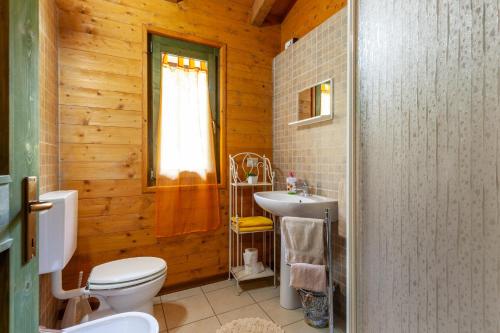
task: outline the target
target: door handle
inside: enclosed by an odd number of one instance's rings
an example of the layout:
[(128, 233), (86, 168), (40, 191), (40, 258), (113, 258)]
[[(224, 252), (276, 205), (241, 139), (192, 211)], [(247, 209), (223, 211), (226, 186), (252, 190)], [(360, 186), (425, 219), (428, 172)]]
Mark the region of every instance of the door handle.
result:
[(52, 208), (53, 204), (52, 202), (40, 201), (34, 201), (28, 203), (28, 207), (29, 213), (36, 212), (44, 211), (49, 209)]
[(24, 185), (25, 189), (24, 194), (24, 208), (25, 216), (24, 220), (26, 224), (25, 227), (25, 249), (24, 254), (26, 263), (36, 256), (36, 244), (37, 240), (36, 227), (36, 213), (50, 209), (54, 205), (50, 202), (40, 201), (38, 200), (37, 185), (37, 176), (31, 176), (24, 179)]

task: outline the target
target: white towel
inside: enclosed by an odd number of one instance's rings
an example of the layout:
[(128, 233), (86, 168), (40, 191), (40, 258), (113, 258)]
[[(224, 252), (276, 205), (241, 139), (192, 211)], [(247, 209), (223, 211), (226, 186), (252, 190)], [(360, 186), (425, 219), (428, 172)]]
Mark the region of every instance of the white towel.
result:
[(283, 217), (281, 223), (281, 230), (285, 244), (285, 262), (289, 264), (298, 263), (305, 263), (321, 265), (324, 264), (324, 243), (323, 232), (324, 220), (319, 219), (292, 217)]
[(303, 289), (311, 291), (320, 292), (326, 292), (327, 289), (326, 266), (322, 265), (315, 265), (303, 263), (297, 263), (291, 265), (290, 276), (290, 287), (298, 289)]

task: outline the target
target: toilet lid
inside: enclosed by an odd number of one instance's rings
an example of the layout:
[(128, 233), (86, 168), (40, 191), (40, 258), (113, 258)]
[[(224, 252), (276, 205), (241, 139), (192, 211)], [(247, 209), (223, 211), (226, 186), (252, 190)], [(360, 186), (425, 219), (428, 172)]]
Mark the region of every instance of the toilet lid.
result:
[(92, 285), (108, 285), (121, 284), (135, 281), (139, 281), (152, 276), (157, 276), (165, 271), (166, 271), (167, 265), (163, 259), (154, 257), (136, 257), (118, 260), (95, 266), (92, 270), (88, 279), (88, 283)]

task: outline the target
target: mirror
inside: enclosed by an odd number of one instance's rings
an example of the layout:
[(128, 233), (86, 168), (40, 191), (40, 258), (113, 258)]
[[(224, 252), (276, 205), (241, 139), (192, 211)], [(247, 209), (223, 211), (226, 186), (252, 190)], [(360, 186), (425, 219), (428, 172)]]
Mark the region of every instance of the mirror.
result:
[(299, 120), (288, 124), (291, 125), (305, 125), (321, 121), (327, 120), (332, 118), (333, 110), (333, 84), (332, 80), (327, 80), (305, 89), (298, 93), (298, 119)]

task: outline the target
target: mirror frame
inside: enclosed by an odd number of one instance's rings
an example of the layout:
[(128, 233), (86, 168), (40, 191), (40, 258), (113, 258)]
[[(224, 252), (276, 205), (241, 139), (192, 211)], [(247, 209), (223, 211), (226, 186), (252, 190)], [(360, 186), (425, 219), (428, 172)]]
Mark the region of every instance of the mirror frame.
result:
[(298, 118), (299, 103), (300, 103), (298, 96), (302, 91), (316, 87), (318, 85), (328, 82), (330, 82), (331, 89), (331, 93), (330, 114), (328, 115), (322, 115), (316, 116), (301, 120), (299, 120), (288, 123), (289, 126), (301, 126), (313, 124), (321, 122), (329, 121), (329, 120), (333, 119), (334, 111), (334, 98), (335, 94), (333, 77), (329, 79), (314, 83), (313, 85), (307, 86), (300, 90), (296, 92), (297, 97), (296, 101), (297, 113)]

